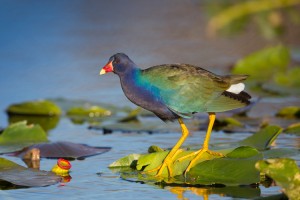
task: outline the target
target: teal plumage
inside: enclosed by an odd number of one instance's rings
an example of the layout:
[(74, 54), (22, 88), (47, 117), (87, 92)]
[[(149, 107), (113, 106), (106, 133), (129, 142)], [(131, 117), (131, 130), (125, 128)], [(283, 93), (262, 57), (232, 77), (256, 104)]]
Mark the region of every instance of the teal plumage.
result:
[(248, 77), (244, 75), (226, 76), (219, 76), (201, 68), (192, 65), (182, 64), (175, 64), (171, 65), (161, 65), (152, 67), (141, 71), (141, 79), (145, 79), (150, 84), (158, 88), (159, 88), (159, 94), (162, 98), (163, 102), (175, 113), (183, 117), (187, 117), (196, 112), (221, 112), (238, 108), (243, 107), (249, 103), (246, 98), (239, 98), (239, 95), (233, 94), (233, 96), (227, 96), (223, 93), (229, 88), (231, 84), (239, 83)]

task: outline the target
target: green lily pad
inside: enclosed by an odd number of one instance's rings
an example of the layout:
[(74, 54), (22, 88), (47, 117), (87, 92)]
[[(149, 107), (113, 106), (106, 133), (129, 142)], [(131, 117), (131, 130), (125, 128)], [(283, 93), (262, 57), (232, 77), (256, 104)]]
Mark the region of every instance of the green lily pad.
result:
[(6, 159), (2, 158), (0, 158), (0, 179), (11, 183), (15, 185), (21, 186), (34, 187), (39, 187), (51, 185), (55, 184), (61, 181), (61, 177), (54, 174), (54, 173), (46, 171), (42, 171), (34, 169), (26, 168)]
[(19, 150), (23, 148), (32, 144), (48, 141), (46, 132), (38, 125), (27, 125), (26, 121), (21, 121), (23, 122), (18, 122), (10, 125), (4, 130), (0, 136), (0, 153), (5, 153)]
[(255, 148), (259, 150), (265, 150), (269, 148), (272, 143), (282, 131), (282, 128), (278, 126), (274, 125), (269, 125), (243, 140), (237, 142), (231, 143), (222, 143), (212, 144), (212, 146), (216, 149), (221, 149), (237, 147), (242, 146), (250, 146)]
[(20, 115), (10, 114), (8, 120), (9, 120), (9, 124), (12, 124), (21, 121), (27, 121), (28, 124), (39, 124), (46, 132), (55, 128), (57, 125), (60, 119), (60, 117), (58, 116), (46, 116), (28, 115)]
[(92, 106), (90, 107), (86, 107), (88, 108), (82, 107), (73, 107), (68, 110), (66, 114), (69, 116), (78, 116), (95, 117), (100, 117), (107, 116), (111, 115), (111, 111), (108, 110), (104, 108), (97, 106)]
[(271, 125), (262, 129), (258, 132), (247, 138), (243, 140), (238, 142), (239, 145), (250, 146), (255, 148), (259, 150), (264, 150), (268, 148), (269, 148), (272, 143), (282, 131), (282, 128), (278, 126), (272, 125)]
[[(238, 61), (234, 67), (232, 72), (235, 74), (246, 74), (250, 75), (249, 80), (255, 80), (261, 82), (267, 81), (275, 74), (279, 72), (283, 72), (286, 70), (287, 66), (290, 61), (290, 54), (288, 48), (280, 45), (273, 47), (269, 47), (253, 53)], [(260, 73), (263, 71), (265, 73)]]
[(255, 166), (260, 171), (275, 180), (277, 184), (278, 185), (283, 188), (283, 192), (290, 198), (288, 199), (299, 199), (300, 189), (300, 172), (298, 167), (295, 161), (291, 159), (270, 159), (266, 160), (258, 161)]
[(299, 135), (300, 133), (300, 123), (295, 123), (290, 125), (283, 131), (286, 133), (295, 134)]
[(121, 123), (127, 122), (134, 121), (136, 122), (140, 120), (138, 120), (138, 116), (141, 112), (143, 110), (139, 107), (140, 108), (137, 108), (131, 111), (127, 116), (123, 118), (118, 120), (118, 122), (123, 122)]
[(115, 161), (109, 165), (110, 168), (117, 167), (129, 167), (133, 166), (134, 162), (136, 162), (139, 158), (142, 155), (138, 154), (131, 154), (129, 155), (119, 159), (116, 161)]
[(51, 101), (47, 100), (40, 100), (36, 101), (30, 101), (17, 104), (10, 105), (7, 109), (7, 113), (12, 114), (31, 115), (44, 115), (48, 116), (59, 115), (61, 114), (61, 110), (56, 104)]
[(264, 159), (277, 158), (281, 158), (285, 157), (285, 158), (297, 155), (300, 153), (299, 150), (290, 148), (278, 148), (274, 149), (271, 149), (266, 151), (262, 151), (262, 152)]
[(230, 117), (226, 117), (224, 118), (220, 118), (216, 119), (213, 129), (216, 130), (223, 130), (226, 126), (226, 130), (231, 129), (229, 128), (239, 127), (243, 127), (243, 124), (241, 122), (234, 118)]
[(300, 107), (296, 106), (289, 106), (287, 107), (282, 108), (277, 112), (276, 116), (283, 117), (287, 117), (291, 118), (296, 117), (300, 117)]
[[(255, 149), (251, 147), (241, 147), (243, 148), (238, 148), (231, 152), (232, 153), (227, 154), (225, 158), (220, 158), (202, 162), (198, 164), (189, 171), (187, 181), (192, 184), (203, 184), (205, 185), (222, 184), (231, 186), (236, 185), (247, 185), (257, 183), (260, 181), (260, 176), (259, 172), (255, 168), (255, 164), (258, 160), (262, 159), (262, 155)], [(242, 157), (238, 157), (239, 154)]]

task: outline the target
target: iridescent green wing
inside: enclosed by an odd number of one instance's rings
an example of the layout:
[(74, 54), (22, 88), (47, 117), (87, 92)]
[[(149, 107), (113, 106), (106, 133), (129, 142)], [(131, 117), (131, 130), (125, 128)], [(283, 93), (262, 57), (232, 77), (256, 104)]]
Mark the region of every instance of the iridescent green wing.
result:
[(170, 109), (178, 114), (185, 116), (185, 117), (192, 113), (197, 112), (206, 112), (208, 108), (207, 107), (210, 103), (220, 96), (224, 91), (229, 88), (229, 83), (225, 81), (220, 77), (199, 67), (183, 64), (179, 65), (175, 64), (173, 65), (161, 65), (152, 67), (148, 69), (142, 71), (142, 78), (150, 84), (157, 88), (161, 97), (163, 101)]

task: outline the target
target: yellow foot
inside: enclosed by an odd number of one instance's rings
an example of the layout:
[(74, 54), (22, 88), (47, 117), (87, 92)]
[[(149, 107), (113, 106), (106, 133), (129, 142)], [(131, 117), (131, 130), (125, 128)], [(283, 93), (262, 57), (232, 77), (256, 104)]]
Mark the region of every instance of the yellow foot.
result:
[(177, 155), (183, 151), (182, 149), (178, 149), (172, 157), (168, 154), (166, 158), (164, 160), (162, 164), (157, 167), (153, 169), (144, 171), (144, 173), (150, 173), (157, 172), (155, 176), (158, 177), (160, 177), (162, 174), (165, 168), (167, 167), (169, 177), (172, 177), (173, 175), (173, 171), (172, 166), (173, 168), (174, 159)]
[(204, 149), (201, 149), (197, 151), (187, 155), (178, 159), (177, 161), (179, 161), (179, 162), (190, 157), (195, 156), (190, 162), (188, 166), (185, 171), (185, 176), (186, 174), (186, 173), (190, 171), (190, 170), (197, 162), (205, 152), (211, 155), (219, 157), (225, 157), (225, 155), (221, 153), (212, 151), (206, 148), (202, 148)]

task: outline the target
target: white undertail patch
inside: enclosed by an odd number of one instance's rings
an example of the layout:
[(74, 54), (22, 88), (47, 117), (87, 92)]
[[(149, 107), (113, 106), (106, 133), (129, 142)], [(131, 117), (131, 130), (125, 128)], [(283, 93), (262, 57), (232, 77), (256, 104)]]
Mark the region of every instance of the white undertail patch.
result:
[(229, 87), (226, 91), (233, 93), (238, 94), (245, 89), (245, 84), (243, 83), (237, 83), (239, 84), (234, 84)]

